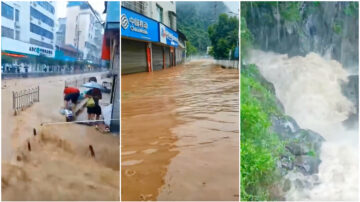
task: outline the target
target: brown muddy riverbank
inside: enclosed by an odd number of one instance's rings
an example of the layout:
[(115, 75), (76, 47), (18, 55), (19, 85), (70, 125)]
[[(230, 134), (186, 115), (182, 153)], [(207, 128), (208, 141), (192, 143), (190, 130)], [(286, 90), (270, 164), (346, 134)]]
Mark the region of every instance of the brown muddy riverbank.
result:
[(122, 194), (122, 200), (238, 200), (239, 130), (239, 83), (238, 70), (226, 69), (213, 65), (211, 60), (201, 60), (173, 68), (151, 73), (144, 73), (122, 76)]

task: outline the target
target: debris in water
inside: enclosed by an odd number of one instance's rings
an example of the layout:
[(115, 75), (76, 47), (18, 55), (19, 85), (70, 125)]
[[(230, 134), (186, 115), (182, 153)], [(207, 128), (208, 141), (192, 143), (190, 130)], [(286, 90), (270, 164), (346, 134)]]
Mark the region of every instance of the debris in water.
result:
[(148, 195), (141, 194), (140, 197), (142, 201), (146, 201), (150, 200), (153, 195), (151, 194), (146, 194)]
[(29, 140), (28, 143), (28, 150), (31, 151), (31, 146)]
[(95, 155), (92, 145), (89, 145), (90, 153), (91, 151), (91, 156), (95, 158)]
[(129, 177), (134, 176), (136, 173), (136, 171), (132, 170), (125, 170), (125, 175)]

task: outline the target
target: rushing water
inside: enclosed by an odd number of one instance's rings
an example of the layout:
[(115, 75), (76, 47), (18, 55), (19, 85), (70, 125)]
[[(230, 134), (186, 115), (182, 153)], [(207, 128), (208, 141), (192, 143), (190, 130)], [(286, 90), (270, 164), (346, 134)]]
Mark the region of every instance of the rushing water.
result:
[(342, 122), (348, 118), (348, 116), (356, 110), (353, 104), (342, 94), (341, 87), (341, 82), (347, 82), (348, 73), (337, 61), (331, 60), (327, 60), (320, 56), (314, 53), (310, 53), (304, 57), (289, 57), (284, 55), (256, 50), (252, 50), (250, 62), (256, 64), (265, 78), (274, 84), (276, 91), (276, 95), (285, 107), (285, 113), (293, 117), (298, 123), (300, 127), (313, 130), (321, 134), (326, 140), (322, 145), (320, 157), (322, 162), (317, 175), (309, 176), (304, 176), (298, 173), (289, 173), (287, 177), (293, 181), (297, 179), (303, 180), (306, 179), (309, 183), (304, 187), (292, 186), (291, 190), (285, 195), (287, 200), (358, 200), (358, 128), (354, 129), (349, 129), (343, 126)]
[[(64, 121), (64, 117), (58, 111), (63, 105), (63, 96), (64, 80), (79, 77), (72, 75), (70, 76), (62, 76), (22, 79), (2, 80), (2, 158), (2, 200), (18, 200), (22, 201), (31, 200), (41, 201), (62, 200), (80, 200), (84, 201), (103, 200), (120, 200), (119, 189), (120, 181), (119, 162), (119, 137), (101, 133), (94, 128), (82, 125), (72, 124), (47, 125), (39, 126), (43, 122), (59, 122)], [(15, 116), (12, 109), (12, 91), (36, 86), (40, 86), (40, 101), (25, 109)], [(95, 152), (95, 159), (91, 156), (88, 145), (92, 145)], [(37, 135), (33, 136), (33, 128), (37, 129)], [(85, 74), (84, 76), (96, 76), (96, 74)], [(28, 148), (28, 141), (30, 144), (31, 152)]]
[(199, 60), (164, 70), (151, 73), (144, 73), (122, 76), (122, 200), (238, 200), (239, 126), (239, 71), (234, 69), (223, 69), (219, 66), (213, 65), (211, 60)]

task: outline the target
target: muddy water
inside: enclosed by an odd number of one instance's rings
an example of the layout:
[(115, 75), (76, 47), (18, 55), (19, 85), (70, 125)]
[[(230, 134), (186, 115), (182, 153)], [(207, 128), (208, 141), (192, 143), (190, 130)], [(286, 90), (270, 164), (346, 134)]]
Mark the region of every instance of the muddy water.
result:
[(238, 146), (239, 136), (239, 115), (238, 100), (239, 83), (238, 70), (223, 69), (214, 65), (208, 60), (193, 62), (173, 68), (151, 73), (144, 73), (122, 76), (122, 200), (238, 200), (238, 178), (239, 150)]
[[(64, 117), (58, 111), (63, 105), (62, 93), (65, 79), (73, 76), (65, 77), (52, 77), (36, 79), (29, 79), (2, 81), (2, 151), (7, 151), (2, 153), (2, 200), (119, 200), (119, 137), (102, 134), (93, 127), (81, 125), (54, 125), (40, 126), (40, 122), (64, 121)], [(12, 109), (11, 91), (32, 87), (40, 84), (40, 102), (35, 104), (14, 116)], [(93, 146), (95, 153), (95, 159), (90, 155), (89, 145)], [(33, 136), (33, 128), (37, 129), (37, 136)], [(30, 142), (31, 152), (27, 147)]]

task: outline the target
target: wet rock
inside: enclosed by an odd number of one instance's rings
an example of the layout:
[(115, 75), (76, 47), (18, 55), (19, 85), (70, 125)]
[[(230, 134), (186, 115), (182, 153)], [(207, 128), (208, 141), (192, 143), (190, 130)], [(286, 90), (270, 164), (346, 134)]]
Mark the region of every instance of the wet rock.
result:
[(294, 185), (296, 189), (300, 189), (300, 190), (304, 188), (304, 184), (303, 183), (300, 179), (296, 179), (294, 183)]
[(349, 128), (353, 128), (357, 127), (358, 123), (359, 105), (359, 101), (358, 97), (359, 93), (358, 75), (351, 75), (349, 76), (348, 77), (348, 82), (343, 84), (342, 85), (342, 91), (345, 96), (354, 104), (355, 108), (353, 113), (349, 115), (347, 119), (343, 122), (344, 125)]
[(283, 168), (287, 170), (292, 170), (294, 168), (294, 164), (292, 159), (290, 155), (283, 155), (280, 160), (280, 164), (281, 168)]
[(287, 139), (291, 138), (292, 134), (293, 134), (299, 130), (299, 126), (298, 125), (294, 119), (288, 116), (281, 117), (277, 116), (273, 116), (271, 117), (272, 125), (272, 130), (280, 136), (280, 138), (284, 140)]
[(283, 192), (286, 192), (290, 190), (291, 188), (291, 181), (288, 179), (286, 179), (284, 183), (283, 187), (282, 191), (283, 189)]
[(295, 161), (294, 163), (298, 171), (305, 175), (310, 175), (314, 174), (318, 172), (319, 165), (321, 162), (321, 161), (318, 157), (305, 155), (300, 155), (302, 156), (296, 156)]

